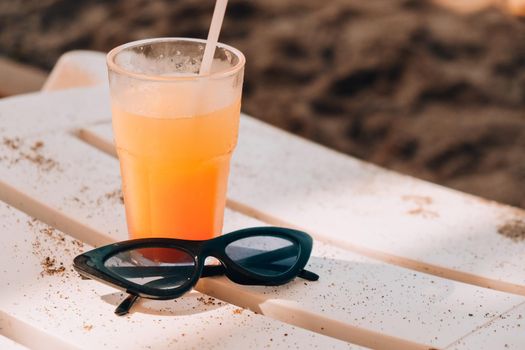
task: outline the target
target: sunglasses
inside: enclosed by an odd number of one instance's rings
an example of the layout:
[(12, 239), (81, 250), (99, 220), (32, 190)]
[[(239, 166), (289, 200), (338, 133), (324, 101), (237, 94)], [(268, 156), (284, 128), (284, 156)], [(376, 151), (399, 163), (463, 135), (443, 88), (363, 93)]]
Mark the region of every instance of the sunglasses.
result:
[[(83, 278), (96, 280), (125, 291), (129, 296), (114, 310), (117, 315), (126, 315), (139, 297), (159, 300), (174, 299), (191, 290), (200, 278), (224, 275), (234, 282), (245, 285), (257, 285), (274, 286), (284, 284), (297, 277), (312, 281), (319, 280), (319, 275), (304, 269), (310, 257), (313, 242), (311, 237), (304, 232), (280, 227), (255, 227), (236, 231), (208, 240), (199, 241), (163, 238), (153, 238), (129, 240), (100, 247), (77, 256), (74, 260), (74, 268)], [(220, 261), (219, 265), (204, 264), (207, 257), (213, 257)]]

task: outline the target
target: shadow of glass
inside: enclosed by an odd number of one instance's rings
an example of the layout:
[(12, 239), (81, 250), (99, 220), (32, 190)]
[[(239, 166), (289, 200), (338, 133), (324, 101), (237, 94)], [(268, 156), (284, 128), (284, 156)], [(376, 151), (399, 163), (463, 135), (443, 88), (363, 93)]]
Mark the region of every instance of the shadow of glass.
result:
[[(184, 316), (197, 314), (210, 311), (221, 307), (228, 304), (197, 292), (192, 291), (176, 299), (170, 300), (154, 300), (139, 298), (130, 311), (130, 314), (137, 312), (153, 315), (168, 316)], [(116, 307), (118, 305), (124, 300), (127, 294), (121, 292), (117, 292), (101, 296), (102, 300)]]
[(320, 275), (319, 281), (311, 282), (298, 278), (282, 286), (240, 286), (223, 277), (202, 278), (197, 285), (197, 290), (230, 303), (291, 324), (346, 341), (368, 346), (380, 341), (387, 345), (391, 336), (405, 341), (436, 346), (441, 346), (486, 323), (498, 315), (501, 310), (506, 310), (516, 302), (517, 296), (494, 298), (487, 297), (491, 291), (424, 273), (416, 273), (411, 270), (354, 254), (332, 246), (316, 243), (316, 248), (306, 268)]

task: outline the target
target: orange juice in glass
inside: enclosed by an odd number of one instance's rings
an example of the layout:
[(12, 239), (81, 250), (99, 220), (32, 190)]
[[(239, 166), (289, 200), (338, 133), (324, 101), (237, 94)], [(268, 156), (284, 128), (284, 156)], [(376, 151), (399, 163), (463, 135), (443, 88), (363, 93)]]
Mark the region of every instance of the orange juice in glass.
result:
[(198, 75), (205, 44), (204, 40), (180, 38), (159, 38), (132, 42), (113, 49), (107, 57), (109, 72), (114, 136), (120, 163), (128, 229), (131, 238), (163, 237), (202, 240), (221, 234), (231, 154), (236, 146), (238, 130), (243, 73), (245, 59), (241, 52), (226, 45), (218, 44), (215, 53), (211, 73), (207, 75)]

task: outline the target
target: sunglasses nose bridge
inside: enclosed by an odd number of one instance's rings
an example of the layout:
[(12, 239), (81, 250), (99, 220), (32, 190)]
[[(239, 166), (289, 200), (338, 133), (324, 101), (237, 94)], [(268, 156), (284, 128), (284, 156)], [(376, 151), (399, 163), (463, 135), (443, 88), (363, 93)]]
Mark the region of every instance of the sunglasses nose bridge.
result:
[[(225, 257), (224, 250), (217, 250), (217, 247), (214, 245), (206, 245), (197, 253), (198, 257), (199, 265), (217, 265), (217, 264), (225, 266)], [(212, 259), (211, 264), (210, 259)]]
[(215, 258), (219, 260), (222, 260), (222, 256), (224, 255), (224, 248), (219, 246), (215, 240), (216, 239), (212, 239), (201, 246), (198, 253), (197, 254), (201, 259), (206, 260), (206, 258), (211, 257)]
[(212, 253), (208, 253), (210, 254), (204, 254), (200, 255), (200, 258), (203, 264), (207, 266), (208, 265), (215, 265), (220, 264), (224, 265), (223, 259), (221, 255)]

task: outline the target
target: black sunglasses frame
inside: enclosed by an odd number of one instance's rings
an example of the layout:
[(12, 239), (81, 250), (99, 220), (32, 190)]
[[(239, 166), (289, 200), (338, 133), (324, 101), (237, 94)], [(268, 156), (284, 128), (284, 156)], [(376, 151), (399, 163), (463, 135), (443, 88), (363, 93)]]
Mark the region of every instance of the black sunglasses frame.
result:
[[(201, 277), (223, 274), (234, 282), (245, 285), (260, 285), (271, 286), (284, 284), (299, 276), (315, 281), (319, 277), (310, 272), (303, 270), (310, 256), (313, 243), (312, 238), (307, 234), (301, 231), (278, 227), (255, 227), (236, 231), (208, 240), (200, 241), (163, 238), (150, 238), (130, 240), (116, 243), (97, 248), (76, 257), (73, 264), (75, 270), (85, 277), (108, 284), (134, 296), (158, 300), (175, 299), (192, 289)], [(173, 248), (184, 251), (194, 259), (194, 270), (191, 276), (184, 284), (170, 289), (159, 289), (133, 283), (113, 272), (105, 266), (105, 262), (110, 258), (121, 252), (144, 248), (162, 248)], [(281, 274), (269, 276), (255, 273), (244, 268), (229, 258), (225, 251), (226, 247), (233, 242), (245, 238), (258, 236), (268, 236), (287, 239), (298, 246), (298, 257), (294, 265), (288, 270)], [(214, 257), (222, 263), (222, 269), (216, 269), (214, 273), (202, 273), (210, 267), (205, 265), (206, 257)]]

